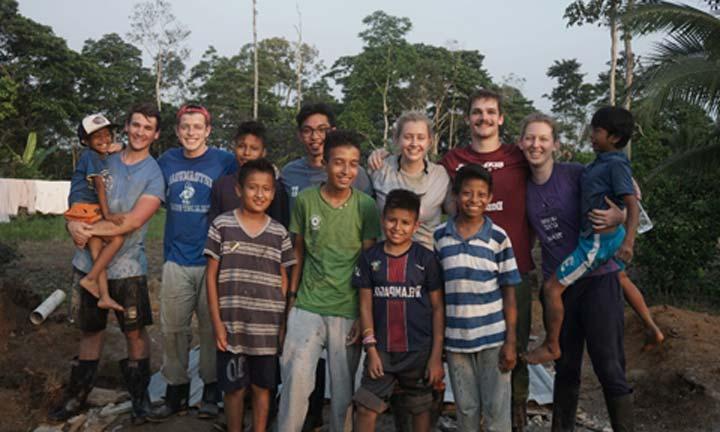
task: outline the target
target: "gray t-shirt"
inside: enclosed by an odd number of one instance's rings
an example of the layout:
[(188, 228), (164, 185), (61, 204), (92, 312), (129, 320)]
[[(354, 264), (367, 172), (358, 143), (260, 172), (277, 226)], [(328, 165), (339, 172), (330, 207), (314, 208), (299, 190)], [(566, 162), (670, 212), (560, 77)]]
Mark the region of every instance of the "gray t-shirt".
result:
[[(164, 202), (165, 192), (165, 185), (161, 170), (154, 158), (150, 156), (141, 161), (131, 165), (124, 164), (118, 152), (107, 159), (108, 176), (106, 180), (106, 190), (109, 208), (112, 213), (126, 213), (130, 212), (139, 198), (143, 195), (155, 196)], [(127, 233), (124, 237), (124, 244), (107, 267), (107, 279), (121, 279), (143, 275), (147, 274), (147, 260), (144, 247), (144, 240), (148, 225), (146, 222), (140, 229)], [(92, 260), (89, 252), (86, 248), (76, 252), (72, 262), (75, 268), (85, 273), (89, 272), (92, 266)]]
[(382, 213), (388, 193), (395, 189), (405, 189), (413, 192), (420, 196), (421, 202), (419, 219), (421, 224), (413, 239), (429, 249), (433, 249), (433, 231), (441, 222), (443, 203), (448, 192), (450, 184), (450, 179), (444, 167), (426, 160), (425, 169), (417, 174), (409, 174), (399, 169), (399, 156), (390, 156), (385, 159), (383, 166), (380, 170), (371, 172), (371, 178), (376, 195), (376, 202), (378, 210)]
[[(281, 171), (281, 178), (287, 193), (290, 212), (294, 207), (295, 201), (299, 192), (310, 187), (319, 185), (327, 180), (327, 174), (324, 167), (314, 167), (309, 164), (306, 157), (302, 157), (286, 164)], [(353, 183), (353, 187), (371, 196), (373, 195), (373, 191), (372, 184), (364, 168), (359, 167), (357, 176)]]

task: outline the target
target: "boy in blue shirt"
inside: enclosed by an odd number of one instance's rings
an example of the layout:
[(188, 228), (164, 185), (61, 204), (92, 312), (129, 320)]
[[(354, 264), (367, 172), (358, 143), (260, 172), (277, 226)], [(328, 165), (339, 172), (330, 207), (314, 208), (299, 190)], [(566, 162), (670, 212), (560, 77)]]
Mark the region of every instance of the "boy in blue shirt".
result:
[(383, 212), (382, 224), (386, 240), (363, 252), (358, 263), (352, 285), (359, 290), (359, 304), (363, 343), (367, 353), (365, 369), (360, 388), (353, 397), (358, 407), (357, 426), (359, 431), (374, 431), (378, 414), (385, 411), (395, 386), (399, 385), (405, 395), (408, 411), (413, 414), (413, 431), (430, 431), (430, 410), (432, 402), (432, 385), (442, 381), (444, 373), (442, 362), (444, 320), (442, 282), (438, 263), (433, 253), (411, 239), (419, 227), (420, 199), (415, 193), (398, 188), (388, 194)]
[[(632, 173), (629, 160), (622, 150), (630, 140), (634, 127), (634, 120), (630, 111), (617, 107), (605, 107), (596, 112), (591, 121), (592, 132), (591, 137), (592, 145), (597, 154), (596, 159), (584, 169), (581, 179), (581, 206), (582, 224), (578, 246), (561, 264), (557, 271), (545, 285), (543, 290), (546, 331), (546, 339), (541, 345), (528, 353), (526, 358), (529, 364), (542, 363), (558, 359), (561, 354), (559, 341), (564, 312), (562, 294), (566, 288), (587, 273), (594, 270), (615, 256), (621, 268), (632, 259), (635, 237), (639, 216), (639, 208), (632, 180)], [(619, 206), (627, 208), (627, 219), (625, 225), (598, 230), (594, 230), (591, 222), (587, 216), (592, 209), (608, 207), (604, 197), (609, 198)]]

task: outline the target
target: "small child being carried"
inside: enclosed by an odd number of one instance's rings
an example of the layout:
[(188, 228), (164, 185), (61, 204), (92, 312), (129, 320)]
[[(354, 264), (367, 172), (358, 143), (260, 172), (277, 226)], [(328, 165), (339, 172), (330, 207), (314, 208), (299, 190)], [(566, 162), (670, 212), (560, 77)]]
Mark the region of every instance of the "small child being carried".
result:
[[(112, 129), (117, 127), (101, 114), (92, 114), (84, 118), (78, 127), (78, 137), (82, 145), (90, 147), (83, 151), (77, 164), (71, 180), (71, 189), (68, 199), (69, 209), (64, 215), (67, 221), (79, 221), (91, 224), (103, 219), (118, 225), (122, 224), (124, 215), (110, 213), (107, 198), (107, 178), (106, 160), (110, 146), (113, 141)], [(80, 285), (98, 299), (97, 307), (104, 309), (112, 309), (123, 312), (123, 307), (110, 297), (105, 270), (107, 266), (125, 242), (122, 236), (102, 237), (93, 236), (88, 240), (87, 245), (93, 260), (93, 265), (89, 273), (80, 280)]]

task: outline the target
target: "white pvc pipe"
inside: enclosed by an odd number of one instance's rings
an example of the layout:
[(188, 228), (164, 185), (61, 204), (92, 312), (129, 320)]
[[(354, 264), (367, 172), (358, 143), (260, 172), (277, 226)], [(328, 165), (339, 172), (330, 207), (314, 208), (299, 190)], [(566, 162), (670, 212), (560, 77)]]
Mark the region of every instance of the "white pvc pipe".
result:
[(42, 323), (64, 300), (66, 296), (65, 292), (60, 289), (56, 289), (53, 293), (30, 314), (30, 320), (33, 324), (38, 325)]

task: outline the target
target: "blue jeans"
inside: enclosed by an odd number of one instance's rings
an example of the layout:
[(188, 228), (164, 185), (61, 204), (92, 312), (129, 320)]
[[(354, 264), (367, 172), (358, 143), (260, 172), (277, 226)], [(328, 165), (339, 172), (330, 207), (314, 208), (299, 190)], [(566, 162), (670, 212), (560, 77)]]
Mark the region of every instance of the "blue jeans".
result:
[(472, 353), (466, 353), (446, 352), (450, 378), (457, 411), (458, 425), (458, 432), (477, 432), (479, 429), (481, 414), (484, 419), (484, 430), (488, 432), (511, 432), (511, 372), (502, 373), (498, 366), (500, 347), (495, 347)]
[(333, 432), (342, 432), (344, 428), (347, 411), (352, 399), (354, 379), (360, 356), (360, 345), (346, 346), (346, 338), (355, 320), (333, 316), (325, 316), (295, 307), (291, 310), (288, 318), (287, 331), (282, 355), (280, 359), (281, 368), (282, 386), (278, 416), (278, 431), (289, 432), (297, 432), (301, 431), (308, 408), (308, 399), (315, 385), (315, 370), (322, 351), (327, 348), (327, 365), (329, 369), (331, 400), (329, 430)]

